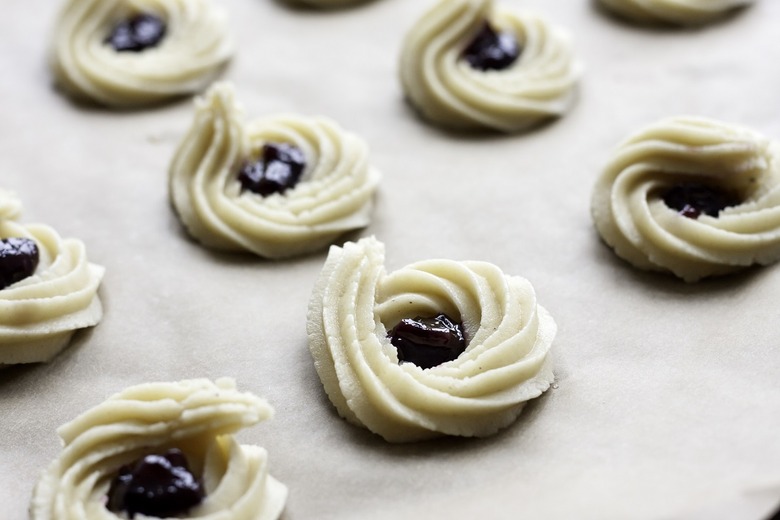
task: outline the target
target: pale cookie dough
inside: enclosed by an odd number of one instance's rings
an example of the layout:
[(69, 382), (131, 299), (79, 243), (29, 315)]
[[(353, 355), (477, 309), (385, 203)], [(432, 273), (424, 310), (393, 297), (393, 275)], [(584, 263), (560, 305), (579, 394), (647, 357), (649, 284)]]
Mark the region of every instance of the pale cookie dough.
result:
[[(174, 97), (201, 91), (216, 78), (234, 53), (234, 45), (230, 36), (225, 11), (212, 0), (67, 0), (58, 18), (53, 41), (51, 61), (56, 81), (64, 90), (76, 97), (115, 107), (131, 107), (152, 104)], [(163, 19), (167, 26), (166, 34), (158, 46), (138, 52), (118, 52), (105, 42), (116, 23), (138, 14), (152, 14)]]
[(57, 232), (48, 226), (37, 224), (22, 225), (15, 221), (21, 211), (21, 203), (12, 193), (0, 190), (0, 238), (26, 238), (34, 241), (39, 251), (39, 262), (32, 275), (0, 290), (0, 366), (5, 365), (48, 361), (66, 347), (75, 331), (96, 325), (102, 317), (102, 308), (98, 296), (98, 290), (105, 268), (88, 262), (84, 244), (80, 240), (61, 238)]
[[(410, 102), (427, 119), (446, 128), (465, 129), (487, 128), (507, 132), (524, 130), (548, 119), (564, 115), (574, 103), (577, 82), (581, 68), (574, 57), (570, 40), (566, 32), (535, 15), (493, 8), (493, 0), (439, 0), (411, 29), (405, 37), (400, 62), (400, 77), (403, 88)], [(511, 32), (518, 41), (521, 51), (519, 58), (506, 69), (482, 71), (471, 67), (460, 55), (487, 21), (499, 31)]]
[(329, 9), (332, 8), (337, 8), (349, 6), (361, 3), (365, 3), (370, 0), (287, 0), (293, 3), (312, 7)]
[[(289, 257), (321, 249), (346, 232), (368, 225), (373, 204), (372, 198), (381, 174), (368, 161), (368, 149), (363, 140), (327, 119), (282, 115), (246, 123), (236, 101), (231, 84), (219, 83), (196, 103), (196, 115), (192, 126), (180, 145), (170, 166), (170, 195), (172, 203), (182, 222), (192, 236), (208, 247), (225, 250), (246, 250), (267, 258)], [(304, 153), (306, 165), (299, 183), (285, 192), (264, 196), (243, 189), (237, 177), (242, 164), (266, 143), (284, 143), (296, 146)]]
[(740, 7), (752, 4), (756, 0), (598, 0), (608, 9), (625, 18), (643, 23), (665, 23), (679, 25), (699, 25), (707, 23), (719, 18)]
[[(171, 383), (150, 383), (131, 387), (111, 397), (57, 430), (65, 449), (43, 474), (34, 491), (30, 511), (31, 520), (113, 520), (126, 518), (125, 513), (113, 513), (106, 508), (106, 497), (111, 481), (121, 467), (149, 454), (177, 448), (183, 451), (194, 474), (202, 479), (206, 497), (201, 504), (191, 509), (185, 518), (216, 520), (273, 520), (279, 517), (286, 501), (287, 488), (268, 474), (268, 456), (266, 450), (257, 446), (239, 444), (233, 434), (271, 417), (274, 411), (266, 401), (251, 394), (237, 391), (233, 379), (220, 379), (214, 383), (204, 378)], [(137, 514), (135, 518), (149, 518)]]
[[(640, 269), (668, 271), (690, 282), (709, 276), (727, 273), (755, 264), (768, 264), (780, 260), (780, 146), (750, 130), (710, 120), (677, 116), (654, 124), (629, 139), (619, 147), (598, 180), (592, 197), (592, 213), (595, 224), (604, 241), (616, 250), (618, 255)], [(687, 218), (661, 200), (670, 188), (687, 183), (703, 184), (737, 194), (742, 203), (722, 210), (717, 217), (703, 214), (697, 218)]]
[[(500, 269), (490, 263), (435, 260), (419, 262), (388, 274), (384, 266), (384, 245), (372, 237), (347, 243), (342, 248), (332, 247), (310, 301), (308, 319), (309, 346), (326, 393), (342, 417), (379, 435), (391, 442), (408, 442), (445, 435), (482, 437), (493, 434), (516, 419), (526, 402), (546, 391), (554, 379), (550, 349), (556, 331), (556, 324), (546, 310), (538, 305), (533, 287), (523, 278), (505, 275)], [(442, 313), (463, 322), (468, 344), (465, 352), (454, 360), (424, 370), (411, 363), (400, 364), (396, 349), (387, 337), (388, 331), (402, 319)]]

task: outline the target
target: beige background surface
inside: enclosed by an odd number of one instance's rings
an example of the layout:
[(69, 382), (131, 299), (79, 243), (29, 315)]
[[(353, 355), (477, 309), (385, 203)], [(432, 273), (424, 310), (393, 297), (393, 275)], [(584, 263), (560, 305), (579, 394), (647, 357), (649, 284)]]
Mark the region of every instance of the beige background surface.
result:
[(60, 451), (54, 428), (124, 387), (147, 381), (232, 375), (241, 388), (265, 396), (276, 408), (277, 418), (242, 434), (242, 439), (269, 449), (273, 474), (291, 489), (284, 519), (510, 518), (541, 519), (759, 519), (780, 496), (780, 344), (777, 330), (780, 265), (690, 287), (667, 276), (636, 273), (601, 244), (591, 224), (588, 208), (592, 183), (612, 149), (627, 134), (662, 117), (684, 113), (708, 116), (746, 125), (780, 139), (780, 1), (765, 0), (721, 24), (695, 31), (641, 29), (614, 21), (583, 0), (504, 0), (506, 4), (537, 9), (570, 29), (586, 69), (578, 104), (568, 117), (527, 135), (479, 137), (447, 134), (422, 124), (404, 103), (395, 74), (401, 36), (429, 1), (378, 0), (362, 7), (329, 13), (293, 9), (271, 0), (226, 0), (240, 51), (224, 77), (234, 81), (249, 115), (286, 111), (328, 115), (367, 139), (375, 163), (384, 173), (373, 224), (363, 234), (375, 234), (387, 244), (389, 269), (432, 256), (486, 260), (530, 279), (558, 323), (556, 388), (532, 405), (515, 425), (494, 438), (393, 446), (340, 420), (323, 394), (306, 347), (305, 320), (308, 297), (326, 253), (279, 263), (206, 251), (185, 236), (166, 199), (166, 165), (193, 115), (189, 100), (146, 111), (117, 113), (74, 105), (52, 88), (45, 55), (57, 0), (6, 0), (0, 23), (0, 182), (24, 198), (23, 222), (43, 222), (86, 242), (91, 260), (108, 268), (101, 291), (106, 317), (96, 329), (79, 335), (70, 349), (49, 364), (0, 371), (0, 519), (23, 519), (36, 476)]

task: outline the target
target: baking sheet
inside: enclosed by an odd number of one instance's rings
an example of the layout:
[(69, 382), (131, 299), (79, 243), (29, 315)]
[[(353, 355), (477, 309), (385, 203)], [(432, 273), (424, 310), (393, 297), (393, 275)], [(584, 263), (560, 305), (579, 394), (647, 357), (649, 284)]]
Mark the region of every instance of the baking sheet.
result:
[(485, 440), (448, 439), (398, 447), (340, 420), (324, 395), (306, 347), (305, 320), (309, 294), (326, 253), (278, 263), (206, 251), (186, 237), (167, 202), (167, 165), (193, 114), (188, 99), (151, 110), (120, 113), (74, 105), (52, 88), (45, 50), (59, 1), (11, 0), (0, 18), (0, 136), (0, 182), (24, 199), (23, 222), (44, 222), (85, 241), (90, 259), (108, 268), (101, 292), (106, 314), (100, 326), (78, 335), (70, 348), (49, 364), (0, 371), (0, 500), (3, 519), (23, 519), (36, 477), (60, 451), (55, 427), (127, 386), (147, 381), (232, 376), (242, 388), (266, 397), (278, 411), (275, 419), (243, 433), (240, 439), (269, 449), (273, 474), (290, 488), (284, 519), (485, 518), (606, 519), (762, 518), (780, 498), (780, 405), (777, 296), (780, 292), (780, 265), (691, 286), (662, 275), (637, 273), (601, 244), (591, 224), (588, 205), (595, 177), (617, 143), (637, 128), (672, 114), (694, 114), (740, 123), (780, 139), (780, 37), (780, 2), (765, 0), (719, 24), (700, 30), (641, 29), (612, 20), (585, 0), (504, 0), (505, 4), (539, 11), (570, 29), (585, 70), (578, 104), (567, 117), (526, 135), (453, 135), (422, 124), (404, 103), (396, 75), (400, 39), (429, 1), (378, 0), (357, 8), (328, 12), (295, 9), (271, 0), (224, 0), (240, 50), (224, 78), (234, 81), (249, 116), (290, 111), (330, 116), (368, 140), (374, 163), (384, 173), (373, 224), (355, 236), (374, 234), (387, 244), (389, 269), (431, 257), (487, 260), (532, 281), (542, 303), (558, 321), (556, 385), (501, 434)]

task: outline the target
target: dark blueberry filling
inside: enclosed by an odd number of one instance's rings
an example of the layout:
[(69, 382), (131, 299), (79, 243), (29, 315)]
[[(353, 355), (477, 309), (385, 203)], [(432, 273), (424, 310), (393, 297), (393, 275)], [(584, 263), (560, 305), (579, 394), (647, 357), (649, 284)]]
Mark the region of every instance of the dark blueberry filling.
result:
[(246, 162), (240, 171), (238, 177), (242, 187), (242, 191), (247, 190), (265, 197), (274, 193), (282, 193), (297, 184), (305, 167), (305, 158), (301, 148), (285, 143), (268, 143), (262, 148), (261, 155), (258, 159)]
[(667, 206), (678, 211), (680, 215), (693, 219), (697, 218), (702, 214), (717, 217), (722, 209), (741, 204), (741, 200), (735, 193), (704, 184), (688, 183), (674, 186), (662, 194), (662, 199)]
[(34, 273), (39, 261), (39, 251), (36, 243), (32, 240), (25, 238), (6, 238), (0, 240), (0, 289), (3, 289), (30, 276)]
[(521, 51), (518, 41), (512, 34), (505, 32), (498, 32), (486, 22), (475, 38), (462, 53), (462, 57), (469, 63), (472, 68), (483, 71), (492, 70), (502, 70), (507, 68), (517, 60)]
[(150, 14), (138, 14), (128, 19), (118, 22), (104, 42), (114, 47), (112, 48), (118, 52), (140, 52), (158, 45), (164, 37), (166, 33), (166, 23), (160, 18)]
[(161, 455), (150, 454), (128, 465), (121, 467), (118, 474), (112, 482), (108, 494), (107, 508), (113, 512), (125, 511), (131, 519), (138, 513), (153, 517), (164, 518), (183, 514), (193, 507), (201, 503), (204, 497), (204, 491), (201, 484), (190, 471), (186, 458), (180, 450), (172, 449)]
[(457, 358), (466, 348), (465, 334), (461, 323), (457, 323), (443, 313), (431, 318), (416, 317), (412, 319), (403, 319), (387, 334), (393, 345), (397, 348), (399, 360), (403, 362), (410, 362), (424, 369), (434, 367)]

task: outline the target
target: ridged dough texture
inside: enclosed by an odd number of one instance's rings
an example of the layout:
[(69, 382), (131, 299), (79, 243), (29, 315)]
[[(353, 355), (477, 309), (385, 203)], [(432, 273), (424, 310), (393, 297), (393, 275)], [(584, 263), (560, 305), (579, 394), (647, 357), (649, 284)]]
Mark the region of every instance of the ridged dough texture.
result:
[(620, 16), (642, 23), (664, 23), (678, 25), (699, 25), (707, 23), (719, 18), (740, 7), (752, 4), (755, 0), (600, 0), (601, 4)]
[[(237, 391), (233, 380), (225, 378), (215, 381), (200, 379), (169, 383), (148, 383), (127, 388), (57, 429), (65, 447), (60, 455), (43, 474), (34, 490), (30, 511), (31, 520), (114, 520), (126, 518), (125, 514), (112, 513), (105, 505), (108, 489), (119, 468), (151, 453), (161, 453), (173, 448), (181, 449), (187, 457), (191, 471), (201, 478), (206, 495), (202, 503), (180, 518), (212, 520), (272, 520), (279, 517), (286, 501), (287, 488), (268, 474), (268, 455), (266, 450), (257, 446), (239, 444), (232, 434), (273, 416), (273, 410), (266, 401), (251, 394)], [(149, 518), (139, 514), (136, 519)]]
[[(537, 302), (533, 286), (523, 278), (505, 275), (500, 269), (490, 263), (435, 260), (419, 262), (388, 274), (384, 266), (384, 245), (372, 237), (349, 243), (342, 248), (332, 247), (310, 301), (308, 319), (309, 346), (326, 393), (342, 417), (354, 424), (362, 426), (392, 442), (416, 441), (443, 435), (484, 437), (493, 434), (514, 421), (527, 401), (543, 394), (553, 380), (550, 348), (556, 332), (555, 321)], [(388, 331), (403, 318), (435, 315), (442, 312), (463, 323), (468, 343), (467, 350), (455, 360), (425, 370), (410, 363), (399, 364), (396, 349), (387, 337)]]
[[(285, 258), (321, 249), (346, 232), (369, 225), (373, 203), (372, 198), (381, 174), (369, 164), (367, 146), (359, 137), (345, 131), (328, 119), (282, 115), (245, 123), (235, 100), (233, 88), (229, 84), (219, 83), (197, 102), (194, 123), (180, 145), (170, 167), (170, 191), (172, 203), (182, 222), (192, 236), (208, 247), (225, 250), (246, 250), (267, 258)], [(285, 192), (264, 197), (249, 191), (242, 192), (238, 174), (243, 162), (268, 142), (285, 143), (297, 146), (305, 155), (306, 165), (299, 183)]]
[[(67, 0), (59, 16), (55, 30), (52, 53), (52, 65), (56, 81), (64, 90), (76, 97), (115, 107), (132, 107), (153, 104), (175, 97), (201, 91), (215, 80), (234, 53), (234, 43), (230, 37), (226, 12), (212, 0)], [(162, 18), (167, 24), (167, 33), (158, 46), (139, 52), (117, 52), (104, 41), (116, 23), (136, 14), (153, 14)]]
[[(571, 108), (576, 96), (576, 87), (581, 68), (574, 58), (571, 41), (566, 32), (532, 13), (517, 13), (493, 8), (493, 0), (439, 0), (411, 29), (405, 37), (400, 62), (400, 76), (403, 88), (409, 100), (426, 119), (444, 127), (458, 129), (476, 129), (485, 128), (508, 132), (524, 130), (551, 118), (562, 116)], [(521, 48), (520, 57), (506, 69), (483, 71), (472, 68), (460, 55), (487, 21), (498, 30), (514, 33)]]
[[(676, 117), (659, 122), (634, 135), (619, 147), (598, 180), (592, 197), (592, 215), (599, 233), (618, 255), (641, 269), (668, 271), (691, 283), (708, 276), (725, 274), (754, 264), (770, 264), (780, 258), (780, 147), (753, 131), (713, 120), (684, 117)], [(663, 191), (682, 183), (706, 184), (739, 193), (743, 204), (726, 208), (716, 217), (703, 214), (696, 219), (686, 218), (662, 201)]]
[(105, 268), (88, 262), (84, 243), (76, 239), (64, 239), (51, 227), (39, 224), (20, 224), (14, 220), (19, 216), (22, 206), (17, 197), (10, 192), (0, 190), (0, 238), (28, 238), (35, 242), (39, 251), (39, 262), (34, 274), (0, 290), (0, 365), (42, 362), (48, 361), (65, 348), (76, 330), (96, 325), (102, 317), (102, 308), (98, 295), (98, 290)]

